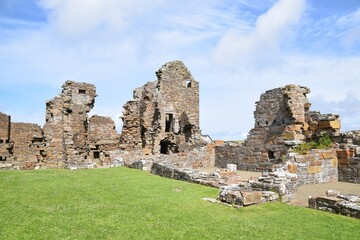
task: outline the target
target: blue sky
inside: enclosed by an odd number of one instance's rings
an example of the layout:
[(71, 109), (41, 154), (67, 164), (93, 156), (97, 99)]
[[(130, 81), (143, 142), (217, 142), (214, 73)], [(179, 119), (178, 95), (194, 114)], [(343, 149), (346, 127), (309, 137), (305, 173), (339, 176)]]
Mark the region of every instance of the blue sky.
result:
[(312, 105), (311, 109), (327, 113), (339, 113), (342, 120), (342, 130), (360, 129), (360, 0), (186, 0), (180, 1), (168, 0), (0, 0), (0, 111), (11, 115), (14, 122), (33, 122), (43, 125), (45, 117), (45, 102), (60, 93), (62, 83), (69, 79), (77, 81), (95, 83), (98, 95), (92, 114), (111, 116), (116, 121), (119, 131), (121, 126), (122, 105), (132, 98), (133, 89), (156, 79), (155, 72), (165, 61), (182, 60), (200, 83), (200, 109), (201, 127), (204, 134), (209, 134), (215, 139), (243, 139), (253, 126), (253, 112), (262, 92), (288, 84), (297, 84), (307, 86), (313, 91), (308, 96)]

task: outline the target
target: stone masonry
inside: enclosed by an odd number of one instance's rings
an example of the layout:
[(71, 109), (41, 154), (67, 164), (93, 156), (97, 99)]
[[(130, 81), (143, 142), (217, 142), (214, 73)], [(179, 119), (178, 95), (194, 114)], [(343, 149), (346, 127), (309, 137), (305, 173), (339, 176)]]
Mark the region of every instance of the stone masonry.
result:
[(0, 161), (7, 161), (10, 156), (12, 152), (12, 144), (10, 143), (11, 123), (11, 118), (10, 116), (0, 112)]
[[(286, 160), (287, 154), (292, 147), (310, 140), (316, 139), (320, 136), (326, 134), (333, 138), (339, 136), (340, 122), (338, 115), (330, 114), (322, 114), (315, 112), (309, 110), (311, 105), (306, 96), (310, 91), (308, 88), (296, 85), (287, 85), (287, 86), (270, 90), (261, 95), (260, 101), (256, 103), (256, 109), (254, 113), (255, 121), (255, 126), (250, 131), (244, 144), (231, 146), (225, 145), (216, 147), (216, 164), (223, 164), (232, 163), (237, 164), (239, 169), (257, 171), (271, 171), (275, 164)], [(228, 151), (232, 152), (233, 157), (229, 156)], [(228, 148), (224, 152), (223, 148)]]
[(110, 117), (106, 117), (95, 115), (89, 119), (89, 128), (88, 139), (90, 143), (89, 148), (90, 146), (90, 155), (95, 163), (102, 166), (111, 164), (111, 156), (110, 158), (112, 152), (118, 150), (119, 146), (119, 135), (116, 131), (114, 121)]
[(0, 168), (5, 169), (63, 168), (71, 168), (102, 166), (111, 164), (111, 152), (119, 149), (119, 136), (116, 131), (114, 121), (109, 118), (96, 115), (89, 119), (87, 113), (92, 109), (96, 95), (95, 86), (91, 84), (71, 81), (67, 81), (62, 86), (63, 90), (59, 95), (46, 103), (46, 122), (43, 129), (39, 125), (28, 123), (12, 123), (10, 116), (0, 113), (0, 161), (4, 162)]
[(44, 126), (44, 135), (46, 139), (47, 150), (46, 160), (53, 163), (63, 162), (67, 165), (82, 165), (90, 163), (87, 158), (89, 154), (88, 127), (88, 118), (87, 113), (93, 108), (96, 95), (95, 85), (84, 83), (78, 83), (71, 81), (66, 81), (62, 87), (62, 93), (46, 103), (46, 122)]
[(148, 82), (142, 87), (134, 90), (134, 99), (125, 104), (122, 118), (123, 122), (123, 127), (121, 137), (121, 141), (123, 149), (144, 154), (168, 154), (186, 151), (201, 143), (201, 136), (199, 124), (199, 85), (184, 64), (180, 61), (173, 61), (165, 64), (156, 72), (157, 80), (152, 82)]

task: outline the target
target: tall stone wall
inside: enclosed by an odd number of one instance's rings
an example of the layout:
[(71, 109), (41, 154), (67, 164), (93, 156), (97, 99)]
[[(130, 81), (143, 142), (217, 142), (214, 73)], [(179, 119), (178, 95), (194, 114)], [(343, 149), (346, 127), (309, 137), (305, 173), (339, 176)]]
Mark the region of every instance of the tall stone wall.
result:
[(260, 101), (256, 102), (256, 109), (254, 112), (255, 123), (254, 128), (250, 130), (249, 134), (243, 145), (243, 156), (241, 156), (241, 161), (240, 168), (244, 170), (252, 170), (259, 171), (270, 170), (273, 163), (279, 162), (293, 145), (301, 143), (305, 141), (304, 130), (306, 126), (305, 115), (309, 110), (310, 105), (307, 99), (306, 94), (310, 92), (309, 88), (295, 85), (287, 85), (287, 86), (270, 90), (260, 96)]
[(199, 85), (184, 64), (180, 61), (174, 61), (164, 64), (156, 73), (157, 81), (147, 83), (142, 87), (134, 90), (134, 99), (128, 102), (124, 105), (123, 118), (123, 128), (121, 137), (121, 141), (124, 149), (134, 151), (140, 152), (144, 154), (157, 154), (162, 153), (166, 154), (180, 152), (184, 151), (194, 144), (201, 142), (201, 136), (199, 124)]
[(88, 131), (88, 118), (87, 113), (93, 108), (96, 95), (96, 90), (94, 85), (86, 83), (81, 83), (70, 81), (66, 81), (62, 87), (62, 93), (46, 103), (46, 122), (44, 126), (44, 134), (48, 148), (46, 159), (48, 161), (57, 163), (64, 162), (67, 166), (88, 164), (87, 158), (89, 154)]
[(11, 118), (10, 116), (0, 112), (0, 161), (6, 161), (9, 157), (11, 153), (12, 149), (12, 144), (10, 143), (11, 123)]

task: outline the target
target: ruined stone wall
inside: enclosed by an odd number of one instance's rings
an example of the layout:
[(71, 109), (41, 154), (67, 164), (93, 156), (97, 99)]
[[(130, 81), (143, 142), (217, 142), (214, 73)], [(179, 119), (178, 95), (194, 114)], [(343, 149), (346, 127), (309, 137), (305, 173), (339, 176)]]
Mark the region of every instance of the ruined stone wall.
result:
[(337, 150), (337, 155), (339, 159), (339, 181), (354, 183), (360, 183), (360, 131), (350, 131), (341, 134), (340, 138), (340, 142), (339, 146)]
[(296, 154), (292, 153), (288, 156), (286, 164), (289, 172), (297, 175), (297, 185), (299, 186), (307, 184), (314, 184), (332, 182), (338, 182), (338, 161), (336, 151), (335, 149), (322, 150), (320, 149), (312, 149), (308, 154), (304, 155)]
[(11, 123), (11, 142), (13, 142), (13, 149), (12, 160), (19, 162), (39, 162), (42, 160), (43, 154), (45, 154), (44, 150), (43, 135), (42, 129), (39, 125), (35, 124), (27, 123)]
[(6, 161), (9, 157), (11, 153), (12, 149), (12, 145), (10, 142), (11, 122), (11, 118), (10, 116), (0, 112), (0, 161)]
[(271, 171), (276, 163), (280, 163), (284, 161), (288, 152), (295, 146), (311, 140), (316, 140), (322, 136), (327, 135), (334, 140), (339, 137), (341, 124), (338, 115), (334, 114), (321, 114), (317, 112), (309, 110), (311, 105), (305, 95), (311, 91), (306, 87), (295, 85), (287, 85), (287, 86), (270, 90), (260, 96), (260, 101), (256, 102), (256, 110), (254, 111), (255, 125), (250, 131), (247, 138), (242, 146), (220, 146), (216, 148), (216, 163), (224, 165), (227, 163), (236, 163), (241, 170), (262, 171)]
[(310, 105), (305, 95), (310, 92), (308, 88), (295, 85), (288, 85), (284, 87), (270, 90), (261, 95), (260, 101), (256, 103), (256, 109), (254, 113), (255, 123), (254, 128), (250, 131), (248, 136), (244, 143), (244, 155), (242, 159), (242, 166), (246, 166), (246, 170), (255, 170), (262, 171), (271, 168), (271, 163), (280, 161), (292, 146), (296, 144), (301, 143), (306, 139), (303, 133), (305, 125), (305, 115)]
[(94, 162), (100, 165), (109, 164), (111, 163), (110, 154), (111, 151), (119, 150), (119, 135), (116, 131), (114, 121), (110, 117), (106, 117), (95, 115), (89, 119), (89, 131), (88, 138), (90, 146), (90, 158), (93, 158)]
[(243, 170), (247, 169), (246, 166), (241, 165), (246, 163), (242, 162), (242, 161), (244, 154), (243, 145), (241, 144), (227, 143), (223, 143), (223, 144), (215, 146), (215, 166), (222, 168), (226, 168), (227, 164), (236, 164), (238, 168)]
[(124, 105), (123, 118), (123, 128), (121, 138), (121, 142), (125, 150), (141, 152), (144, 154), (175, 153), (184, 151), (191, 145), (201, 142), (201, 136), (199, 124), (199, 87), (198, 82), (194, 80), (191, 74), (184, 64), (180, 61), (175, 61), (164, 64), (156, 73), (158, 80), (153, 82), (146, 83), (142, 88), (138, 88), (134, 90), (134, 99), (128, 102)]
[(327, 196), (309, 197), (309, 208), (311, 208), (329, 212), (337, 214), (345, 215), (346, 216), (360, 219), (360, 195), (352, 194), (342, 194), (337, 192), (333, 190), (329, 190), (325, 192)]
[(88, 119), (87, 114), (93, 107), (96, 95), (95, 85), (84, 83), (79, 83), (71, 81), (66, 81), (63, 85), (61, 94), (46, 103), (46, 122), (44, 128), (44, 133), (48, 147), (47, 160), (51, 162), (63, 162), (69, 165), (76, 165), (87, 164), (87, 156), (89, 155), (88, 132)]

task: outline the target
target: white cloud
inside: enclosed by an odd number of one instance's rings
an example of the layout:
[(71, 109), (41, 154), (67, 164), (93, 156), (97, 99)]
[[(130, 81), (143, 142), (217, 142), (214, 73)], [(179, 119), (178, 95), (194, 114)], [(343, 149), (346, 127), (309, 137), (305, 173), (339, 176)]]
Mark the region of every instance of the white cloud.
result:
[(220, 40), (214, 55), (215, 63), (227, 66), (237, 67), (246, 64), (259, 64), (270, 62), (277, 52), (280, 45), (282, 43), (292, 35), (294, 26), (298, 23), (305, 7), (305, 0), (280, 0), (265, 13), (258, 17), (254, 29), (250, 32), (244, 32), (234, 28), (228, 30)]

